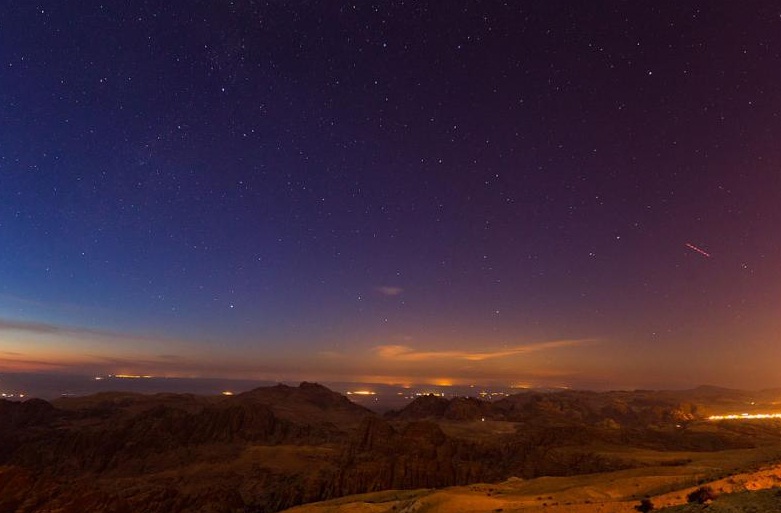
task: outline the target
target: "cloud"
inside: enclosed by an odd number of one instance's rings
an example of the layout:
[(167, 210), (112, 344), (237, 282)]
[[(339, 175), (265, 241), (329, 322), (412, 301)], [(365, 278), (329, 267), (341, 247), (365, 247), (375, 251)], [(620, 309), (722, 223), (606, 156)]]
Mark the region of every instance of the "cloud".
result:
[(16, 321), (4, 319), (0, 319), (0, 331), (17, 331), (41, 334), (48, 334), (70, 332), (70, 330), (65, 329), (62, 327), (46, 323), (22, 321)]
[(376, 288), (377, 291), (386, 296), (397, 296), (403, 293), (403, 288), (394, 286), (381, 286)]
[(447, 351), (420, 351), (408, 346), (400, 345), (380, 345), (375, 348), (378, 355), (383, 359), (410, 362), (418, 362), (432, 360), (451, 359), (456, 360), (479, 361), (508, 357), (568, 347), (579, 346), (592, 340), (586, 339), (574, 340), (559, 340), (516, 346), (493, 351), (475, 352), (453, 350)]
[(106, 330), (83, 327), (63, 325), (59, 325), (34, 321), (21, 321), (5, 319), (0, 319), (0, 331), (9, 331), (24, 332), (36, 334), (58, 334), (85, 335), (109, 337), (138, 338), (132, 336)]
[(18, 356), (8, 357), (0, 361), (0, 371), (5, 372), (21, 372), (51, 370), (61, 370), (69, 368), (73, 362), (69, 361), (58, 362), (42, 359), (27, 358), (22, 355)]
[(174, 341), (166, 337), (133, 333), (125, 333), (103, 329), (80, 326), (61, 325), (35, 321), (26, 321), (12, 320), (0, 318), (0, 332), (7, 331), (21, 332), (38, 335), (51, 335), (89, 337), (94, 338), (119, 340), (134, 341), (142, 341), (160, 343), (168, 343)]

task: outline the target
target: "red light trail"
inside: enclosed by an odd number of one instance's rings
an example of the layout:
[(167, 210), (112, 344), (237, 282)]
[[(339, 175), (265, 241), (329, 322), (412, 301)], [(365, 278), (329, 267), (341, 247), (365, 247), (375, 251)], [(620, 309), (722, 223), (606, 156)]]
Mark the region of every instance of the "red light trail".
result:
[(696, 246), (688, 242), (684, 245), (688, 248), (704, 256), (705, 257), (710, 258), (711, 254)]

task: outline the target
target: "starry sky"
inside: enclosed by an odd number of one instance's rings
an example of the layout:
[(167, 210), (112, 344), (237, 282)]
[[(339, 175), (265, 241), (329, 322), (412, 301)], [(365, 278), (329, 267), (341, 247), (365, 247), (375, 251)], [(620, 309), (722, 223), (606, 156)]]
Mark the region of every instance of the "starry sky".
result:
[(288, 0), (81, 2), (3, 0), (0, 11), (0, 371), (99, 373), (420, 383), (480, 383), (597, 388), (647, 387), (674, 388), (707, 383), (748, 388), (781, 386), (776, 368), (781, 352), (781, 11), (776, 2), (686, 1), (328, 1)]

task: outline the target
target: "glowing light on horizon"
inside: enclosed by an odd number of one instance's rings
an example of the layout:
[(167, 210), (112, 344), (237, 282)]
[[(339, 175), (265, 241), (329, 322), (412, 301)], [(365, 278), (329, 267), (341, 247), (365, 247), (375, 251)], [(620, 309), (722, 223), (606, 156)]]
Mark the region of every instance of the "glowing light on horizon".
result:
[(744, 413), (740, 414), (716, 415), (710, 415), (707, 419), (713, 421), (722, 420), (742, 420), (765, 419), (781, 419), (781, 413), (767, 413), (755, 414)]
[(352, 395), (369, 396), (376, 395), (376, 392), (368, 390), (358, 390), (356, 391), (347, 391), (346, 394), (348, 395)]
[(484, 399), (492, 399), (498, 397), (506, 397), (510, 394), (503, 392), (496, 391), (484, 390), (478, 393), (479, 396)]
[(233, 396), (234, 394), (234, 392), (230, 391), (224, 391), (223, 390), (222, 395), (227, 396)]
[(418, 392), (414, 393), (415, 398), (416, 397), (427, 396), (432, 396), (445, 397), (445, 396), (444, 392), (434, 391), (421, 391), (423, 392)]

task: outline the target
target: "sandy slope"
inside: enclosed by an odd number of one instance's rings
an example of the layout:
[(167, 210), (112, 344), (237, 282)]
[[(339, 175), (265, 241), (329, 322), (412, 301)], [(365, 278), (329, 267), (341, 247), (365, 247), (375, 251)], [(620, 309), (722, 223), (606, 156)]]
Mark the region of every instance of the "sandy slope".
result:
[[(482, 484), (436, 490), (400, 491), (389, 491), (342, 498), (337, 500), (300, 506), (286, 511), (293, 513), (491, 513), (534, 512), (557, 513), (634, 513), (640, 498), (650, 496), (657, 508), (684, 504), (688, 493), (697, 487), (697, 475), (704, 476), (708, 468), (686, 467), (687, 473), (676, 467), (646, 467), (646, 468), (562, 478), (545, 477), (531, 480), (511, 479), (501, 484)], [(768, 488), (781, 485), (781, 463), (754, 471), (740, 472), (707, 483), (721, 493)]]

